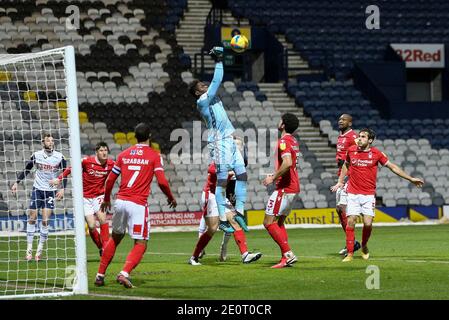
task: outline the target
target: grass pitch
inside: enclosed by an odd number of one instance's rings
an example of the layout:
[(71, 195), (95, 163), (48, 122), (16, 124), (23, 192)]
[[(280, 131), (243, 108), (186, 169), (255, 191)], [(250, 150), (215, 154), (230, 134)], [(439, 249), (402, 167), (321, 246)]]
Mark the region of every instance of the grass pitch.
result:
[[(197, 232), (152, 233), (147, 252), (139, 266), (131, 275), (135, 289), (126, 289), (115, 282), (115, 277), (120, 270), (133, 243), (127, 235), (122, 241), (108, 270), (105, 287), (98, 288), (93, 285), (99, 262), (98, 250), (87, 237), (88, 253), (89, 295), (67, 297), (63, 299), (127, 299), (131, 298), (239, 300), (258, 299), (272, 300), (287, 299), (449, 299), (449, 225), (409, 226), (374, 227), (369, 244), (371, 259), (365, 262), (357, 253), (352, 263), (341, 263), (342, 258), (337, 253), (344, 245), (344, 234), (340, 228), (324, 229), (288, 229), (289, 243), (300, 260), (292, 267), (281, 269), (269, 269), (280, 260), (279, 249), (265, 230), (254, 230), (247, 233), (248, 249), (261, 251), (264, 255), (258, 262), (242, 265), (237, 247), (233, 239), (229, 241), (228, 262), (218, 262), (218, 254), (222, 235), (219, 231), (206, 249), (206, 255), (201, 261), (204, 265), (194, 267), (187, 264), (197, 239)], [(23, 279), (30, 278), (36, 279), (28, 286), (39, 285), (49, 287), (65, 282), (64, 266), (74, 262), (63, 259), (72, 249), (61, 252), (49, 250), (49, 260), (40, 264), (22, 262), (25, 238), (17, 242), (20, 253), (4, 243), (0, 243), (1, 258), (9, 260), (8, 264), (2, 264), (0, 275), (0, 285), (24, 287)], [(366, 283), (372, 286), (376, 284), (372, 270), (379, 270), (379, 289), (368, 289)], [(15, 266), (24, 271), (15, 274), (4, 269), (14, 270)], [(356, 228), (356, 238), (361, 241), (361, 228)], [(66, 242), (69, 246), (73, 241), (58, 242), (58, 249)], [(49, 239), (49, 248), (56, 247)], [(44, 280), (57, 275), (55, 280)]]
[[(242, 265), (237, 247), (232, 239), (230, 240), (228, 262), (218, 262), (218, 255), (222, 232), (217, 233), (206, 249), (206, 255), (201, 261), (204, 265), (195, 267), (187, 264), (197, 239), (197, 232), (169, 233), (152, 233), (148, 250), (141, 263), (132, 274), (133, 283), (137, 288), (127, 290), (115, 282), (115, 276), (121, 269), (132, 243), (128, 236), (120, 246), (108, 271), (105, 287), (97, 288), (93, 283), (99, 260), (97, 250), (88, 238), (88, 268), (90, 293), (95, 295), (148, 297), (167, 299), (340, 299), (449, 299), (449, 225), (436, 225), (438, 226), (374, 227), (369, 244), (371, 259), (365, 262), (358, 254), (352, 263), (343, 263), (337, 253), (344, 245), (344, 235), (341, 229), (288, 229), (290, 245), (300, 260), (292, 267), (281, 269), (270, 269), (280, 258), (279, 249), (265, 230), (250, 231), (247, 235), (248, 249), (261, 251), (264, 255), (258, 262)], [(366, 282), (374, 286), (373, 273), (368, 271), (379, 269), (379, 289), (367, 289)], [(356, 228), (356, 237), (361, 241), (361, 228)]]

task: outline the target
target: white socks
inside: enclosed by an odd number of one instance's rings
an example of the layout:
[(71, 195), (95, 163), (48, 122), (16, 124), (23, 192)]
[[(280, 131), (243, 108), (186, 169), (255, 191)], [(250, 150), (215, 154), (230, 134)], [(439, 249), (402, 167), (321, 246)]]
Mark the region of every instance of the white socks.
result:
[(40, 231), (40, 238), (38, 247), (37, 252), (41, 252), (43, 249), (43, 247), (48, 238), (48, 226), (46, 226), (42, 225)]
[(34, 224), (30, 224), (28, 221), (27, 226), (27, 251), (32, 250), (33, 243), (35, 231), (36, 229), (36, 225)]

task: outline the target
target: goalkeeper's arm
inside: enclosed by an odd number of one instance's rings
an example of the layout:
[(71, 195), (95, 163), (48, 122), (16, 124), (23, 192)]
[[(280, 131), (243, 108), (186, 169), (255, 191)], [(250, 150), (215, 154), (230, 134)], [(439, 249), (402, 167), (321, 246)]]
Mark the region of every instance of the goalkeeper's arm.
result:
[(210, 85), (208, 89), (207, 94), (209, 98), (215, 97), (215, 96), (222, 81), (224, 72), (222, 60), (223, 58), (223, 48), (221, 47), (215, 47), (211, 50), (210, 54), (215, 61), (216, 62), (215, 67), (214, 76)]

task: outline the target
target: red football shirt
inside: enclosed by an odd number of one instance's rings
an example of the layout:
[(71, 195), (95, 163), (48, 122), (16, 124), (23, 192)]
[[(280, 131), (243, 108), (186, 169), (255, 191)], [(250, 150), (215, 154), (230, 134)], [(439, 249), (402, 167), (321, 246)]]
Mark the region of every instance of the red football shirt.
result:
[(214, 162), (213, 162), (209, 165), (208, 169), (208, 173), (206, 182), (203, 188), (204, 193), (205, 192), (209, 192), (215, 194), (215, 191), (217, 182), (216, 167)]
[(389, 160), (386, 155), (374, 147), (362, 151), (358, 146), (351, 146), (347, 153), (346, 161), (349, 165), (350, 178), (348, 183), (347, 192), (353, 194), (374, 195), (376, 191), (377, 168), (379, 163), (383, 166), (387, 164)]
[(114, 165), (114, 161), (112, 159), (108, 159), (105, 165), (101, 165), (96, 156), (85, 157), (82, 161), (83, 181), (83, 196), (86, 198), (94, 198), (104, 194), (104, 190), (105, 182)]
[[(217, 183), (217, 178), (216, 167), (214, 162), (213, 162), (209, 165), (208, 170), (208, 174), (207, 179), (203, 188), (204, 193), (205, 192), (209, 192), (215, 194), (215, 191)], [(229, 175), (228, 173), (228, 181), (234, 176), (231, 172)]]
[(155, 151), (147, 145), (137, 144), (125, 150), (118, 155), (116, 163), (112, 170), (116, 174), (121, 174), (121, 180), (118, 193), (117, 194), (117, 199), (130, 201), (142, 205), (147, 205), (147, 199), (150, 193), (150, 187), (155, 171), (163, 171), (162, 162), (160, 154)]
[(299, 178), (297, 170), (297, 164), (299, 156), (299, 144), (295, 138), (290, 134), (285, 134), (282, 138), (278, 140), (276, 151), (276, 170), (278, 170), (281, 165), (283, 160), (283, 156), (291, 155), (292, 161), (292, 165), (289, 171), (282, 176), (277, 179), (276, 185), (276, 189), (279, 190), (284, 189), (284, 193), (299, 193), (300, 189)]
[[(341, 160), (345, 161), (346, 157), (346, 154), (348, 150), (351, 146), (356, 145), (355, 142), (356, 137), (357, 139), (357, 134), (352, 128), (345, 133), (338, 136), (336, 149), (336, 159), (337, 163)], [(339, 177), (341, 172), (341, 167), (339, 167), (338, 174)]]
[[(83, 198), (95, 198), (104, 194), (105, 190), (105, 182), (114, 165), (114, 161), (112, 159), (108, 159), (106, 163), (103, 166), (95, 156), (90, 156), (82, 159), (82, 170), (83, 192)], [(57, 179), (62, 179), (66, 177), (71, 174), (71, 167), (68, 167)]]

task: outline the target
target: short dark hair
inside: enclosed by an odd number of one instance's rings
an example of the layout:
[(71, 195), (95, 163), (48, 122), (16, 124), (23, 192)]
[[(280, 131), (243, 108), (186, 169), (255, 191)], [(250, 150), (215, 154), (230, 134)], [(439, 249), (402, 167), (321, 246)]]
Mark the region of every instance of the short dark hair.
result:
[(136, 138), (138, 143), (147, 141), (150, 138), (151, 134), (149, 125), (145, 123), (139, 123), (135, 128), (135, 138)]
[(109, 153), (109, 148), (107, 143), (103, 141), (102, 141), (100, 142), (99, 142), (96, 144), (95, 151), (97, 151), (101, 148), (103, 147), (107, 148), (107, 149)]
[(45, 138), (52, 137), (51, 133), (45, 132), (43, 132), (42, 135), (42, 142), (46, 141), (45, 140)]
[(358, 133), (365, 132), (368, 134), (368, 138), (369, 140), (373, 140), (373, 142), (376, 137), (376, 134), (374, 130), (369, 128), (364, 128), (358, 131), (360, 132)]
[(196, 98), (197, 97), (196, 93), (197, 89), (197, 86), (200, 81), (196, 79), (191, 82), (190, 81), (189, 88), (189, 92), (192, 96)]
[(299, 120), (296, 115), (295, 115), (291, 113), (286, 113), (282, 115), (282, 121), (285, 127), (285, 131), (290, 134), (292, 134), (299, 126)]

